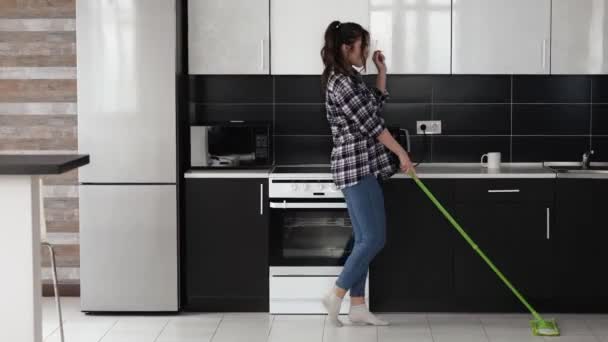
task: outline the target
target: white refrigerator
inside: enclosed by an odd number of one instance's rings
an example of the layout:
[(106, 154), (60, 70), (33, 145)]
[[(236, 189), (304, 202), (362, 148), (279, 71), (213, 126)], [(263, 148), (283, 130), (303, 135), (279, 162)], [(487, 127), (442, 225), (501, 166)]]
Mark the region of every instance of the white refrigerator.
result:
[(87, 312), (114, 311), (178, 311), (178, 263), (176, 173), (176, 25), (175, 0), (78, 0), (76, 13), (77, 29), (78, 125), (79, 152), (90, 154), (90, 165), (80, 170), (80, 194), (81, 310)]

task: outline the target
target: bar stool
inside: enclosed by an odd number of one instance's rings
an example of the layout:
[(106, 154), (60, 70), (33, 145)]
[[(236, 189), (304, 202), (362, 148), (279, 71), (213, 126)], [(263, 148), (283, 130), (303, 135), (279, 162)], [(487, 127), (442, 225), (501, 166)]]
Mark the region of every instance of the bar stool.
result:
[(48, 242), (47, 237), (47, 229), (46, 225), (44, 203), (43, 190), (43, 181), (41, 177), (39, 179), (39, 196), (40, 220), (41, 242), (41, 247), (45, 247), (49, 250), (52, 272), (52, 278), (56, 305), (59, 321), (60, 337), (60, 341), (64, 342), (64, 335), (62, 315), (61, 305), (58, 287), (57, 271), (56, 266), (55, 253), (53, 245)]

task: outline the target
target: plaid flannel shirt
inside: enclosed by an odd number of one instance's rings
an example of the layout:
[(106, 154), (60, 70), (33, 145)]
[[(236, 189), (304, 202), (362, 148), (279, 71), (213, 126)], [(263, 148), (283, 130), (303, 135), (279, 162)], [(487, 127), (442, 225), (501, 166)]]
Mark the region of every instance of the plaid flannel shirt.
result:
[(334, 182), (339, 189), (354, 185), (366, 176), (372, 174), (381, 179), (386, 179), (393, 175), (397, 169), (396, 158), (377, 138), (385, 128), (385, 123), (380, 113), (388, 95), (375, 88), (368, 88), (356, 70), (354, 75), (350, 76), (335, 73), (331, 74), (328, 80), (326, 94), (326, 115), (331, 129), (333, 141), (333, 148), (331, 154), (331, 169)]

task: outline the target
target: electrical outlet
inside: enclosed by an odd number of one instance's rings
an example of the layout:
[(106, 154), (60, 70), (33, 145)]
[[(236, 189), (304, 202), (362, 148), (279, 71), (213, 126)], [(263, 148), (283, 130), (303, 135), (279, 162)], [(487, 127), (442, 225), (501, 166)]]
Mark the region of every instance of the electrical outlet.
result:
[(430, 121), (417, 121), (416, 128), (417, 126), (417, 134), (424, 134), (424, 133), (421, 127), (422, 125), (426, 125), (426, 134), (441, 134), (442, 130), (441, 125), (441, 121), (439, 120), (434, 120)]

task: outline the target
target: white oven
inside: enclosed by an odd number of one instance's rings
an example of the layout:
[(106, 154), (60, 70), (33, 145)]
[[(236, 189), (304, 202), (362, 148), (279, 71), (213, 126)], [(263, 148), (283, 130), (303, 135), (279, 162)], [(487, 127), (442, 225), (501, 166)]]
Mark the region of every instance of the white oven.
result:
[[(276, 314), (311, 314), (326, 313), (321, 302), (322, 297), (335, 283), (346, 259), (350, 253), (354, 242), (352, 227), (342, 192), (336, 189), (327, 168), (277, 167), (269, 177), (270, 235), (269, 248), (270, 276), (270, 312)], [(350, 298), (346, 297), (342, 310), (346, 312)]]

